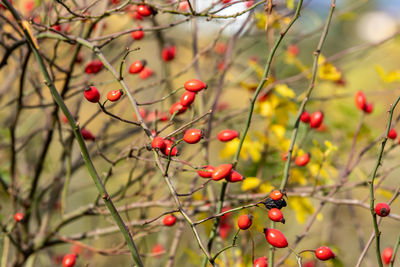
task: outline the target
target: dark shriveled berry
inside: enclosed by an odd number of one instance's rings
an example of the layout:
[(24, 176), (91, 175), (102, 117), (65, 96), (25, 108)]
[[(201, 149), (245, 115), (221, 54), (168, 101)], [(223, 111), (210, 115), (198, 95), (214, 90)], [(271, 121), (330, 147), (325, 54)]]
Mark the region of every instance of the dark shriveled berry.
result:
[(276, 208), (278, 209), (282, 209), (282, 208), (287, 206), (287, 204), (285, 200), (283, 198), (279, 200), (274, 200), (269, 197), (263, 202), (262, 202), (266, 207), (268, 209)]

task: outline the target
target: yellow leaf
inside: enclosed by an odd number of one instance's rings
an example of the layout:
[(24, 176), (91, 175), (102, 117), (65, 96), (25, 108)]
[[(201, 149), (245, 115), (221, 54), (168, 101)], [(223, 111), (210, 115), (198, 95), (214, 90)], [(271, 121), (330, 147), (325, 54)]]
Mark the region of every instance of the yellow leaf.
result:
[(242, 183), (242, 190), (245, 191), (257, 188), (260, 185), (261, 181), (259, 178), (255, 177), (247, 177)]
[(307, 198), (295, 197), (290, 197), (288, 200), (288, 206), (292, 208), (295, 212), (296, 216), (296, 220), (301, 224), (305, 223), (305, 222), (307, 215), (309, 215), (313, 214), (315, 209), (314, 208), (311, 203)]
[(324, 62), (318, 69), (318, 74), (319, 78), (324, 79), (322, 80), (339, 81), (341, 78), (341, 72), (332, 64), (328, 62)]
[(298, 169), (294, 169), (291, 171), (290, 180), (289, 180), (292, 184), (292, 182), (297, 183), (301, 185), (306, 185), (307, 183), (307, 179), (305, 177), (303, 172)]
[(391, 198), (393, 195), (394, 194), (390, 191), (380, 188), (379, 187), (376, 191), (376, 193), (387, 198)]
[(280, 84), (275, 86), (274, 90), (283, 97), (292, 98), (294, 98), (296, 96), (293, 90), (289, 88), (286, 84)]
[(270, 128), (273, 133), (280, 139), (284, 137), (285, 131), (285, 127), (281, 125), (279, 125), (275, 124), (270, 127)]
[(260, 186), (259, 191), (262, 193), (266, 193), (266, 194), (271, 192), (275, 187), (273, 186), (268, 182), (263, 182)]
[(397, 70), (391, 71), (388, 73), (386, 73), (384, 69), (379, 65), (376, 65), (375, 67), (379, 75), (383, 82), (388, 83), (396, 82), (400, 82), (400, 70)]

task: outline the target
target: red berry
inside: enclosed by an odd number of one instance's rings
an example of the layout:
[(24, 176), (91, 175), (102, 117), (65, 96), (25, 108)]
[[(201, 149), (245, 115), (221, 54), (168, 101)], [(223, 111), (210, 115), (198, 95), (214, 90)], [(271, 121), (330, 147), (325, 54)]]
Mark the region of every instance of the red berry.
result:
[(233, 166), (230, 164), (223, 164), (218, 166), (217, 166), (213, 172), (212, 171), (212, 176), (211, 176), (213, 180), (217, 181), (222, 179), (229, 175), (231, 171)]
[(274, 190), (270, 193), (269, 197), (273, 200), (278, 200), (282, 199), (283, 195), (283, 193), (279, 190)]
[(268, 215), (269, 219), (276, 222), (280, 222), (285, 223), (285, 218), (284, 220), (283, 214), (280, 210), (276, 208), (273, 208), (268, 211)]
[(305, 123), (309, 123), (310, 121), (310, 114), (306, 111), (304, 110), (300, 117), (300, 120)]
[(144, 17), (149, 16), (153, 14), (153, 12), (152, 8), (146, 5), (138, 5), (137, 7), (137, 11), (140, 15)]
[(267, 257), (263, 256), (264, 257), (260, 257), (254, 260), (253, 265), (253, 267), (268, 267), (268, 261)]
[(197, 79), (191, 79), (187, 81), (186, 81), (184, 85), (185, 89), (189, 91), (196, 92), (200, 91), (204, 89), (207, 89), (207, 85), (203, 82)]
[(134, 61), (130, 66), (129, 69), (129, 73), (134, 74), (139, 73), (145, 68), (146, 62), (145, 60), (138, 60)]
[(24, 218), (24, 214), (19, 212), (18, 212), (14, 214), (14, 220), (17, 222), (21, 222)]
[(186, 143), (193, 144), (197, 143), (200, 141), (203, 136), (202, 131), (198, 129), (188, 129), (185, 133), (183, 137), (183, 139)]
[(373, 103), (368, 103), (365, 108), (364, 111), (369, 114), (370, 113), (372, 113), (373, 109)]
[(313, 113), (312, 114), (310, 118), (310, 127), (313, 128), (318, 128), (322, 123), (324, 115), (323, 114), (321, 111), (317, 111)]
[(167, 62), (173, 60), (175, 56), (176, 52), (176, 47), (174, 46), (170, 46), (165, 48), (162, 50), (162, 56), (163, 60)]
[(146, 79), (153, 75), (153, 71), (149, 68), (145, 67), (139, 74), (139, 77), (142, 79)]
[(308, 261), (304, 263), (303, 267), (315, 267), (316, 266), (314, 261)]
[(89, 86), (91, 87), (86, 88), (84, 92), (84, 95), (87, 100), (93, 103), (95, 103), (99, 102), (100, 98), (100, 94), (97, 88), (93, 86)]
[(335, 255), (329, 247), (323, 246), (316, 249), (315, 254), (318, 259), (324, 261), (331, 259), (335, 257)]
[(165, 142), (165, 148), (161, 151), (167, 156), (169, 156), (169, 153), (171, 153), (171, 157), (174, 156), (176, 156), (178, 154), (178, 150), (176, 146), (175, 145), (172, 149), (173, 143), (172, 141), (167, 139), (167, 140), (163, 141)]
[(195, 92), (187, 91), (183, 93), (181, 98), (180, 101), (181, 105), (184, 106), (188, 107), (189, 106), (194, 102), (196, 94)]
[(383, 203), (378, 203), (375, 207), (375, 211), (378, 216), (385, 217), (389, 215), (390, 213), (390, 206), (386, 203), (381, 202)]
[(94, 141), (95, 139), (94, 135), (89, 131), (84, 128), (82, 128), (81, 131), (82, 136), (84, 140), (90, 140)]
[(166, 215), (163, 220), (163, 224), (166, 226), (173, 226), (176, 222), (177, 218), (174, 215), (170, 214), (168, 215)]
[(249, 228), (252, 224), (252, 222), (253, 216), (250, 214), (243, 214), (245, 215), (241, 215), (238, 219), (238, 223), (237, 221), (238, 226), (241, 230), (245, 230)]
[(235, 182), (239, 182), (244, 180), (244, 176), (239, 173), (236, 171), (232, 170), (229, 175), (225, 177), (226, 181), (234, 183)]
[(27, 12), (30, 12), (34, 9), (35, 5), (34, 1), (26, 1), (25, 4), (25, 8)]
[(158, 258), (159, 257), (164, 253), (165, 253), (164, 247), (160, 244), (155, 244), (152, 249), (152, 253), (156, 255), (154, 256)]
[(183, 1), (179, 3), (179, 10), (184, 12), (188, 10), (189, 9), (189, 5), (187, 1)]
[(295, 57), (299, 54), (299, 49), (298, 45), (294, 44), (290, 44), (287, 49), (287, 52), (290, 56)]
[(397, 135), (397, 133), (395, 129), (390, 129), (388, 133), (388, 138), (391, 139), (396, 139)]
[(139, 40), (143, 38), (145, 34), (144, 31), (143, 31), (141, 26), (138, 27), (139, 30), (138, 30), (131, 32), (131, 37), (135, 40)]
[(366, 102), (366, 98), (365, 94), (361, 91), (357, 91), (355, 95), (355, 103), (358, 109), (363, 110), (363, 112), (366, 108), (367, 103)]
[(310, 154), (307, 153), (300, 156), (297, 156), (295, 160), (296, 165), (299, 166), (303, 166), (307, 165), (307, 164), (310, 160)]
[(265, 228), (267, 229), (264, 229), (265, 236), (268, 243), (275, 247), (280, 248), (284, 248), (288, 246), (288, 243), (286, 238), (285, 237), (279, 230), (270, 228)]
[(163, 138), (159, 136), (155, 137), (154, 138), (152, 141), (152, 145), (153, 149), (156, 149), (163, 150), (165, 147), (166, 146)]
[(103, 67), (103, 63), (99, 60), (93, 60), (86, 65), (85, 69), (85, 73), (90, 74), (94, 74), (99, 72)]
[(177, 102), (173, 104), (170, 109), (170, 114), (173, 115), (176, 111), (177, 113), (177, 115), (184, 113), (187, 109), (187, 107), (180, 104), (182, 103), (179, 102)]
[(63, 266), (64, 267), (73, 267), (75, 265), (76, 259), (76, 255), (74, 254), (66, 254), (64, 257), (62, 262)]
[(112, 102), (118, 101), (123, 94), (123, 91), (121, 90), (113, 90), (109, 92), (108, 91), (107, 98), (108, 100)]
[(233, 139), (238, 137), (239, 135), (240, 134), (236, 131), (228, 129), (227, 129), (219, 132), (217, 137), (218, 137), (219, 140), (223, 142), (227, 142), (233, 140)]
[(226, 3), (228, 3), (232, 0), (221, 0), (221, 2), (225, 4)]
[(382, 259), (385, 264), (390, 264), (390, 261), (392, 257), (393, 253), (393, 249), (390, 247), (388, 247), (384, 249), (382, 253)]
[(203, 165), (202, 170), (198, 170), (197, 172), (200, 177), (207, 178), (211, 178), (212, 174), (212, 172), (216, 169), (213, 166), (209, 165), (205, 166), (204, 167)]
[(224, 241), (228, 236), (232, 228), (232, 225), (228, 223), (221, 223), (219, 229), (219, 234)]

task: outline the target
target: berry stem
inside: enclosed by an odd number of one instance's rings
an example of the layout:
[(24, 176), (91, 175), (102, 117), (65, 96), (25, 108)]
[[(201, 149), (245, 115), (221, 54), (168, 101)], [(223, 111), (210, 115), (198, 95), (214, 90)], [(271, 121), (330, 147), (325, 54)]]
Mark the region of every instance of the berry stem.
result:
[(315, 86), (315, 82), (317, 74), (318, 66), (318, 60), (321, 53), (322, 48), (325, 42), (329, 29), (333, 14), (335, 8), (336, 0), (332, 0), (331, 5), (330, 11), (323, 30), (318, 44), (316, 49), (314, 53), (314, 58), (312, 70), (312, 75), (309, 86), (305, 94), (306, 95), (301, 104), (297, 114), (294, 126), (294, 129), (292, 133), (290, 144), (285, 165), (283, 177), (281, 182), (280, 189), (282, 191), (285, 189), (288, 182), (289, 176), (289, 170), (293, 151), (298, 131), (299, 130), (300, 118), (303, 112), (313, 90)]
[(382, 143), (380, 151), (371, 179), (369, 183), (370, 191), (370, 210), (373, 222), (374, 229), (375, 233), (376, 249), (376, 255), (378, 263), (380, 267), (383, 267), (380, 248), (380, 233), (377, 221), (377, 216), (374, 209), (374, 202), (375, 198), (374, 193), (374, 183), (378, 168), (382, 163), (382, 159), (384, 151), (385, 146), (388, 139), (388, 134), (391, 128), (392, 119), (394, 110), (400, 100), (400, 96), (399, 96), (394, 103), (391, 108), (389, 112), (389, 116), (385, 135), (382, 141)]
[(399, 248), (400, 242), (400, 234), (398, 238), (398, 239), (395, 245), (394, 249), (390, 262), (390, 267), (393, 267), (394, 262), (395, 258), (396, 255)]

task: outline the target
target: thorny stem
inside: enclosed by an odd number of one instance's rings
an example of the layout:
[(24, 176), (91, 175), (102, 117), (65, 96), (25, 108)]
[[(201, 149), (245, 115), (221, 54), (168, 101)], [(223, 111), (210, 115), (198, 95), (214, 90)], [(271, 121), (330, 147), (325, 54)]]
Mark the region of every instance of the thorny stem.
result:
[[(233, 165), (235, 168), (238, 162), (241, 149), (243, 145), (244, 140), (250, 127), (251, 121), (256, 100), (261, 90), (266, 82), (274, 56), (281, 42), (286, 34), (297, 19), (300, 15), (301, 5), (302, 7), (303, 0), (299, 0), (295, 13), (285, 30), (281, 32), (272, 49), (269, 54), (263, 75), (257, 87), (255, 92), (252, 97), (246, 122), (246, 124), (241, 136), (240, 141), (233, 160)], [(220, 213), (224, 202), (225, 194), (227, 187), (227, 183), (225, 180), (222, 186), (217, 208), (217, 213)], [(219, 222), (219, 216), (215, 221), (211, 232), (209, 241), (208, 245), (209, 249), (211, 249), (216, 233)], [(205, 266), (206, 262), (204, 259), (203, 266)]]
[(299, 127), (300, 121), (300, 117), (303, 112), (313, 90), (315, 86), (315, 83), (318, 66), (318, 61), (321, 51), (326, 39), (336, 4), (336, 0), (332, 0), (329, 14), (322, 33), (318, 44), (317, 48), (314, 53), (314, 58), (312, 72), (312, 76), (309, 87), (306, 92), (306, 95), (302, 102), (298, 111), (297, 116), (295, 122), (294, 129), (292, 133), (291, 139), (284, 170), (283, 177), (282, 182), (281, 180), (280, 190), (284, 190), (287, 184), (289, 177), (289, 171), (291, 160), (292, 154), (294, 147)]
[(400, 234), (398, 238), (398, 239), (395, 245), (392, 256), (390, 260), (390, 267), (393, 267), (394, 262), (395, 258), (396, 255), (400, 244)]
[(380, 151), (370, 182), (370, 210), (373, 222), (375, 234), (376, 250), (376, 255), (378, 263), (380, 267), (384, 267), (383, 266), (380, 249), (380, 233), (377, 221), (377, 216), (374, 209), (374, 183), (378, 168), (382, 163), (382, 159), (385, 146), (388, 139), (388, 134), (391, 128), (393, 113), (395, 108), (400, 100), (400, 96), (399, 96), (394, 103), (391, 108), (389, 113), (389, 117), (387, 125), (386, 133), (384, 139), (383, 139)]
[(139, 253), (133, 241), (132, 237), (113, 203), (99, 177), (91, 159), (79, 128), (70, 112), (56, 88), (51, 79), (46, 66), (44, 63), (39, 51), (39, 47), (36, 39), (32, 36), (29, 23), (21, 17), (16, 9), (12, 6), (8, 0), (4, 0), (3, 2), (10, 11), (25, 35), (34, 54), (40, 69), (45, 79), (45, 83), (49, 88), (54, 99), (67, 118), (70, 125), (74, 132), (77, 141), (81, 150), (82, 155), (90, 175), (105, 203), (115, 221), (119, 227), (127, 243), (134, 261), (139, 267), (143, 266)]

